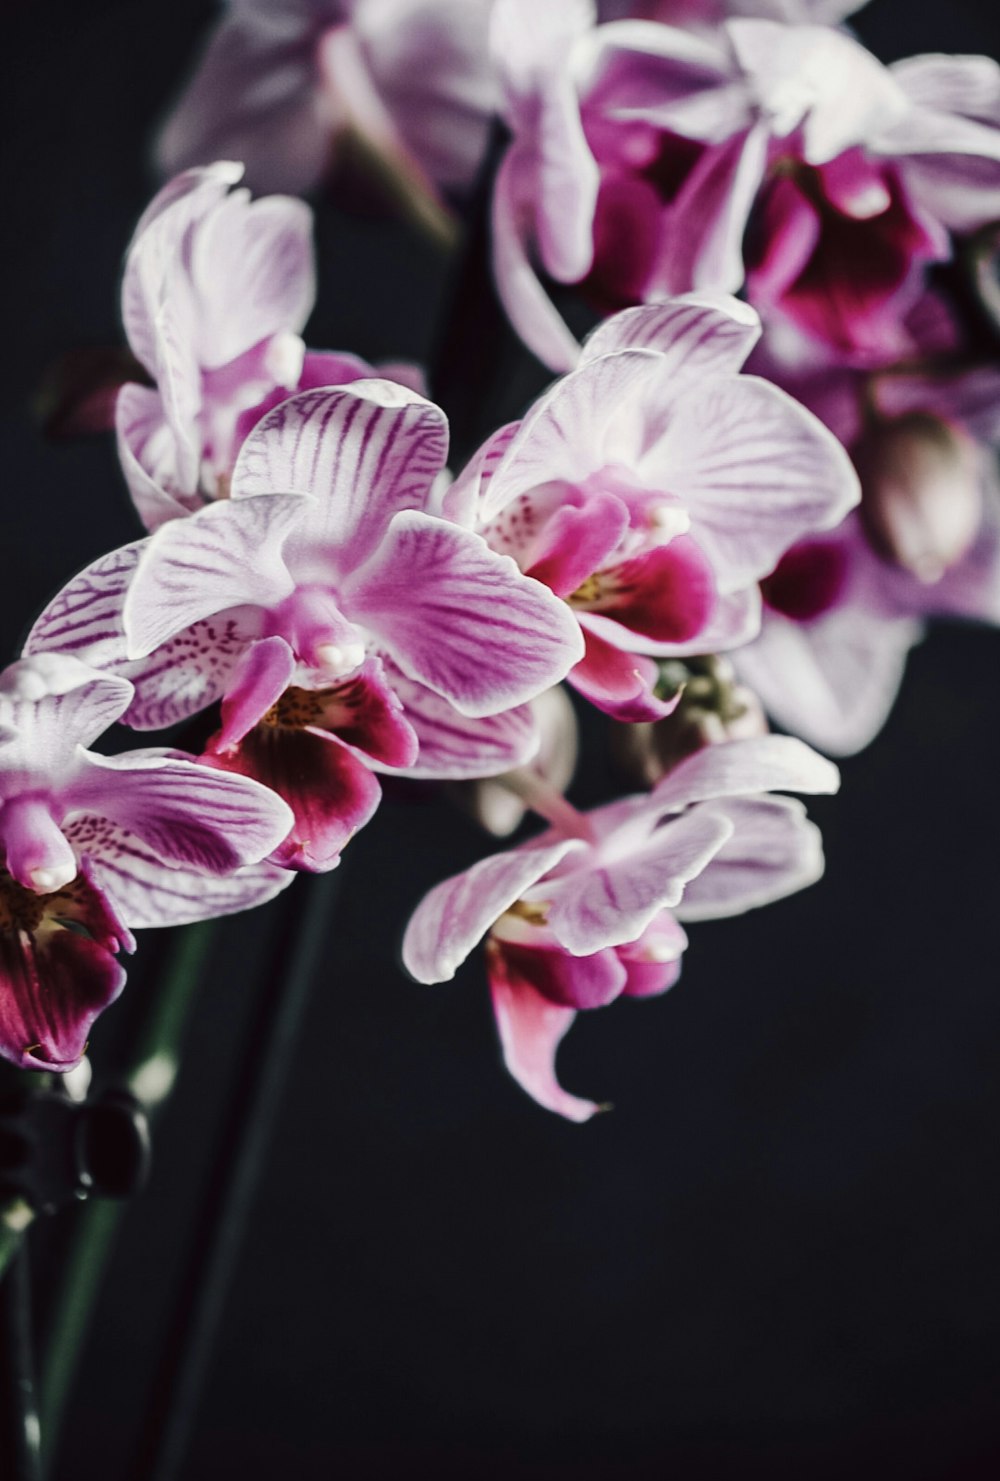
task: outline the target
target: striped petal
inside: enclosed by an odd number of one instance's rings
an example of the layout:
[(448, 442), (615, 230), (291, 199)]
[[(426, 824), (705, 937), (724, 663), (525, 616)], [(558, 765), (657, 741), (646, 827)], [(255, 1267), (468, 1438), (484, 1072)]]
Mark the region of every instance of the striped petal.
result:
[(582, 654), (583, 645), (578, 626), (568, 608), (539, 583), (522, 576), (512, 559), (494, 554), (480, 537), (426, 514), (412, 511), (395, 515), (375, 557), (343, 583), (343, 607), (352, 620), (365, 624), (405, 674), (446, 697), (461, 713), (476, 718), (522, 704), (561, 680)]

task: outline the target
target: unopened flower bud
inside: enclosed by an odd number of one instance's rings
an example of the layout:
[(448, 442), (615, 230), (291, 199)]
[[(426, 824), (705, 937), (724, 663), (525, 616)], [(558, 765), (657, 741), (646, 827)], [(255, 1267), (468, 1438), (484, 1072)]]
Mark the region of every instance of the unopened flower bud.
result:
[(709, 658), (678, 660), (665, 665), (665, 679), (675, 687), (684, 684), (680, 703), (670, 715), (653, 723), (636, 723), (618, 726), (614, 733), (614, 743), (620, 763), (646, 786), (653, 786), (682, 760), (709, 745), (766, 734), (769, 728), (760, 702), (748, 687), (739, 683), (732, 665), (727, 658), (714, 656)]
[(959, 428), (928, 414), (916, 412), (873, 426), (853, 452), (863, 485), (862, 513), (870, 539), (880, 556), (905, 568), (924, 583), (934, 583), (967, 552), (977, 533), (981, 518), (981, 492), (978, 448), (972, 438)]

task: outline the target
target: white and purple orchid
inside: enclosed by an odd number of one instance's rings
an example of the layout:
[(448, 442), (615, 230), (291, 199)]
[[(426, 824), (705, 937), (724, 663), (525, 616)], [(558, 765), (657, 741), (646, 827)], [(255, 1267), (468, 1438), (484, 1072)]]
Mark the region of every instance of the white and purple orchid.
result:
[(65, 588), (35, 625), (27, 649), (70, 651), (132, 679), (136, 693), (124, 719), (140, 729), (171, 724), (222, 698), (222, 728), (209, 747), (214, 764), (256, 775), (289, 799), (297, 825), (277, 859), (311, 870), (331, 867), (345, 841), (371, 816), (380, 792), (370, 767), (448, 778), (495, 774), (528, 759), (537, 741), (527, 702), (563, 678), (584, 650), (577, 623), (566, 605), (474, 533), (437, 514), (436, 485), (447, 455), (448, 424), (437, 406), (389, 381), (366, 380), (344, 389), (300, 393), (268, 413), (247, 437), (233, 473), (231, 496), (93, 564)]
[(750, 640), (760, 628), (759, 581), (803, 534), (837, 525), (859, 498), (857, 479), (841, 446), (819, 421), (772, 384), (738, 373), (761, 331), (755, 312), (733, 298), (695, 296), (621, 312), (603, 325), (585, 345), (582, 364), (541, 398), (522, 420), (492, 438), (444, 498), (447, 509), (479, 528), (492, 548), (513, 556), (522, 570), (549, 585), (577, 616), (587, 649), (570, 674), (572, 684), (601, 709), (622, 720), (654, 720), (667, 714), (675, 700), (659, 697), (657, 658), (732, 650)]
[(130, 347), (155, 384), (125, 384), (117, 395), (115, 422), (119, 454), (128, 487), (143, 523), (150, 531), (226, 495), (239, 448), (260, 417), (296, 390), (345, 384), (380, 373), (419, 389), (416, 368), (399, 365), (378, 371), (354, 355), (306, 350), (300, 333), (312, 309), (315, 293), (311, 211), (302, 202), (278, 195), (252, 201), (246, 189), (230, 189), (242, 176), (242, 165), (220, 162), (181, 174), (160, 191), (141, 218), (126, 258), (122, 296), (123, 319)]
[(840, 781), (834, 767), (793, 738), (768, 736), (709, 747), (678, 766), (648, 795), (630, 797), (581, 815), (567, 805), (558, 824), (520, 848), (487, 859), (436, 887), (418, 907), (406, 931), (402, 956), (411, 975), (424, 984), (449, 980), (484, 935), (491, 992), (505, 1062), (514, 1079), (540, 1104), (574, 1121), (588, 1120), (601, 1106), (564, 1091), (555, 1076), (555, 1053), (578, 1011), (605, 1006), (617, 998), (660, 994), (677, 981), (687, 940), (680, 922), (725, 917), (777, 900), (814, 882), (824, 869), (819, 835), (796, 800), (762, 795), (770, 791), (835, 792)]
[(261, 862), (283, 839), (293, 820), (285, 803), (258, 783), (213, 771), (175, 752), (143, 750), (107, 758), (88, 746), (128, 709), (133, 687), (123, 678), (99, 673), (69, 655), (45, 654), (16, 662), (0, 674), (0, 848), (0, 1054), (24, 1067), (67, 1070), (80, 1060), (92, 1021), (119, 994), (126, 978), (117, 954), (135, 949), (131, 929), (201, 920), (263, 903), (285, 886), (291, 876)]
[(212, 37), (194, 77), (162, 133), (158, 152), (165, 174), (224, 157), (243, 159), (255, 189), (305, 193), (317, 186), (335, 160), (341, 139), (354, 132), (396, 177), (428, 195), (468, 188), (485, 151), (489, 122), (497, 98), (486, 45), (490, 0), (230, 0), (227, 13)]
[(600, 313), (698, 288), (736, 292), (745, 282), (751, 303), (797, 335), (841, 358), (884, 364), (899, 352), (898, 325), (922, 290), (925, 266), (950, 257), (952, 235), (970, 233), (1000, 215), (1000, 68), (985, 58), (924, 57), (884, 68), (849, 34), (824, 25), (783, 25), (775, 19), (735, 18), (707, 31), (634, 20), (598, 25), (592, 0), (540, 9), (534, 0), (497, 0), (492, 33), (514, 139), (496, 180), (494, 251), (498, 287), (512, 321), (528, 346), (553, 369), (575, 365), (579, 347), (542, 285), (533, 263), (559, 283), (576, 284)]

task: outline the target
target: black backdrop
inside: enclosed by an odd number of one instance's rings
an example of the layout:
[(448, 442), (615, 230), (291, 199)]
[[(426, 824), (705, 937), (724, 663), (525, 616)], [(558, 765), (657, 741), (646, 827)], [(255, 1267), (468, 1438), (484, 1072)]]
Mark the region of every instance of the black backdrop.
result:
[[(1000, 1022), (995, 943), (1000, 898), (999, 635), (955, 628), (936, 631), (914, 655), (895, 715), (877, 744), (844, 766), (843, 794), (811, 809), (825, 831), (829, 868), (823, 885), (755, 916), (695, 928), (682, 983), (661, 1001), (624, 1005), (578, 1022), (560, 1060), (568, 1087), (614, 1101), (615, 1112), (577, 1129), (536, 1108), (501, 1072), (480, 966), (440, 989), (412, 986), (396, 964), (405, 915), (429, 884), (473, 860), (485, 844), (441, 799), (393, 797), (352, 846), (183, 1476), (394, 1479), (421, 1470), (446, 1478), (822, 1478), (854, 1473), (938, 1481), (1000, 1475), (1000, 1201), (997, 1190)], [(203, 0), (6, 3), (4, 31), (4, 306), (0, 324), (4, 579), (0, 592), (5, 652), (13, 656), (31, 615), (73, 569), (137, 532), (108, 437), (52, 447), (39, 438), (29, 402), (45, 366), (67, 347), (117, 341), (117, 279), (123, 246), (152, 188), (147, 141), (211, 14)], [(197, 1211), (211, 1182), (210, 1150), (246, 1048), (248, 1003), (269, 925), (264, 911), (226, 928), (196, 1007), (181, 1084), (159, 1130), (153, 1182), (129, 1211), (67, 1423), (58, 1477), (124, 1481)], [(405, 229), (348, 216), (319, 205), (320, 298), (308, 340), (374, 357), (426, 355), (446, 285), (442, 263)], [(983, 0), (937, 5), (875, 0), (858, 27), (884, 58), (921, 50), (996, 51), (1000, 25)], [(127, 997), (95, 1034), (96, 1070), (144, 988), (144, 940)], [(617, 785), (598, 742), (576, 796), (587, 803)], [(58, 1247), (51, 1229), (36, 1261), (42, 1308)]]

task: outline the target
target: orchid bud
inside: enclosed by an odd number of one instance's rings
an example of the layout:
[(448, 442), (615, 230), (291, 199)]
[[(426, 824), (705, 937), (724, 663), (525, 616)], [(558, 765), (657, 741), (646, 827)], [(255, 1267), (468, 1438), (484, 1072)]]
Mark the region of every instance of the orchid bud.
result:
[(748, 687), (738, 682), (732, 664), (724, 657), (713, 656), (708, 658), (671, 661), (662, 665), (665, 681), (674, 687), (683, 686), (679, 705), (670, 715), (653, 723), (636, 723), (615, 727), (614, 742), (620, 763), (646, 786), (653, 786), (682, 760), (709, 745), (767, 734), (768, 726), (761, 703)]
[(880, 422), (864, 436), (854, 452), (863, 487), (862, 513), (869, 536), (879, 555), (901, 566), (928, 585), (937, 581), (970, 549), (981, 521), (981, 495), (977, 448), (971, 437), (958, 427), (926, 413), (914, 412), (889, 422)]

